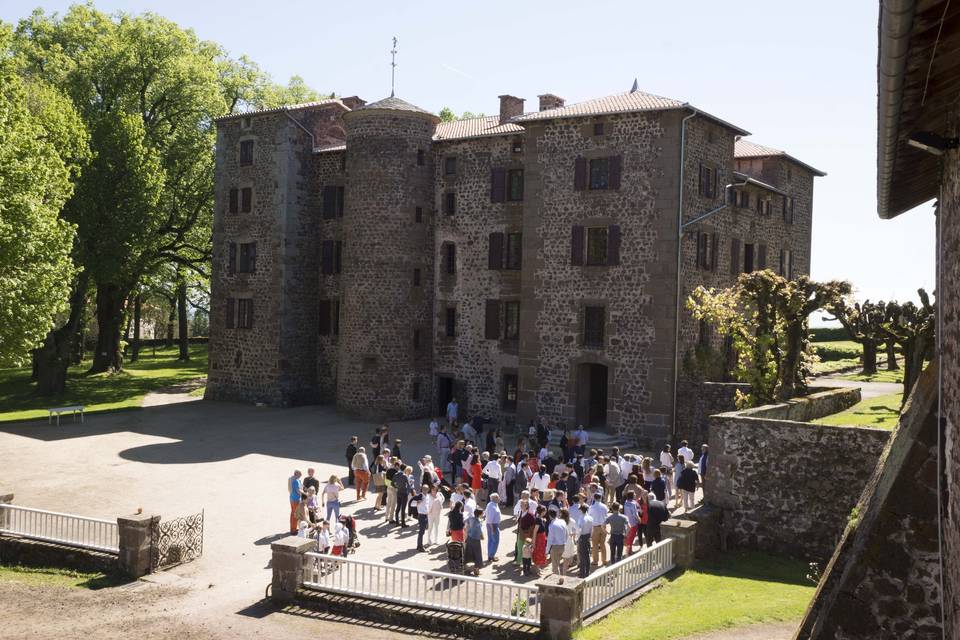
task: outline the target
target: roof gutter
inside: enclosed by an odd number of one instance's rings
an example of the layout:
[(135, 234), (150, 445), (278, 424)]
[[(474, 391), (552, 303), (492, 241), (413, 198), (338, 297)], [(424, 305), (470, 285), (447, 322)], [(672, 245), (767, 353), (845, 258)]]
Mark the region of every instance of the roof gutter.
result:
[(878, 28), (878, 97), (877, 204), (879, 216), (886, 220), (900, 213), (889, 210), (889, 198), (899, 136), (899, 121), (902, 108), (905, 73), (910, 36), (916, 8), (916, 0), (881, 0)]

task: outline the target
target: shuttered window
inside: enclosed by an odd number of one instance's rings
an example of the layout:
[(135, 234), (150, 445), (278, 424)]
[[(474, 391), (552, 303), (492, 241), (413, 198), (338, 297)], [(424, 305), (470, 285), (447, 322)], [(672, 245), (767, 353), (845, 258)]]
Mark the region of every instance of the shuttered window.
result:
[(322, 216), (326, 219), (331, 219), (336, 216), (337, 206), (337, 187), (334, 185), (328, 185), (323, 187), (323, 195)]
[(422, 223), (423, 221), (423, 208), (419, 206), (415, 208), (415, 222), (418, 223)]
[(447, 274), (456, 274), (456, 245), (452, 243), (446, 243), (444, 246), (444, 267)]
[(252, 210), (252, 188), (246, 187), (241, 190), (241, 194), (240, 213), (250, 213)]
[(607, 227), (591, 227), (586, 229), (586, 265), (603, 265), (607, 264), (608, 254), (608, 231)]
[(784, 221), (788, 224), (793, 224), (794, 216), (794, 209), (795, 201), (793, 197), (789, 196), (783, 196), (783, 215)]
[(318, 331), (320, 335), (330, 335), (332, 331), (332, 301), (328, 299), (323, 299), (319, 301)]
[(520, 306), (520, 301), (506, 301), (503, 306), (504, 308), (504, 338), (507, 340), (517, 340), (519, 336)]
[(249, 166), (253, 164), (254, 156), (254, 140), (246, 140), (240, 142), (239, 161), (240, 166)]
[(419, 351), (421, 348), (421, 329), (413, 329), (413, 349)]
[(754, 258), (754, 244), (750, 243), (746, 243), (744, 246), (744, 260), (743, 273), (750, 273), (754, 271), (755, 267)]
[(505, 169), (501, 168), (493, 168), (491, 171), (491, 201), (495, 203), (504, 202), (507, 197), (507, 191), (506, 187), (507, 179), (507, 173)]
[(237, 244), (232, 242), (228, 246), (228, 273), (232, 274), (236, 272), (237, 268)]
[(235, 307), (236, 309), (235, 299), (231, 297), (232, 298), (227, 298), (225, 313), (225, 328), (231, 329), (235, 327)]
[(334, 274), (340, 274), (342, 271), (343, 249), (343, 242), (340, 240), (336, 240), (334, 243)]
[(454, 215), (456, 212), (456, 193), (452, 192), (446, 192), (444, 199), (444, 213), (447, 215)]
[(339, 335), (340, 323), (340, 319), (341, 303), (339, 299), (335, 299), (333, 302), (332, 323), (332, 332), (334, 336)]
[(333, 240), (323, 240), (321, 243), (321, 272), (325, 275), (331, 275), (334, 273), (335, 261), (335, 244)]
[(614, 265), (620, 264), (621, 256), (621, 229), (619, 225), (612, 225), (605, 227), (591, 227), (587, 228), (575, 224), (572, 229), (571, 242), (571, 264), (578, 266), (585, 264), (589, 266)]
[(445, 311), (445, 335), (448, 337), (456, 337), (457, 316), (455, 307), (448, 307)]
[(574, 190), (585, 190), (587, 186), (587, 159), (578, 157), (575, 161), (574, 182)]
[(611, 265), (619, 265), (620, 263), (621, 229), (619, 225), (611, 225), (608, 227), (607, 256), (606, 264)]
[(497, 270), (503, 268), (504, 244), (504, 234), (500, 232), (494, 232), (489, 234), (488, 239), (488, 269)]
[(589, 186), (590, 190), (604, 190), (609, 188), (609, 158), (594, 158), (589, 161)]
[(730, 271), (731, 275), (740, 275), (742, 267), (741, 262), (741, 241), (737, 238), (731, 239), (730, 264)]
[(238, 213), (239, 209), (239, 189), (233, 188), (229, 190), (229, 198), (228, 211), (230, 214), (234, 214)]
[(243, 328), (248, 329), (253, 327), (253, 322), (254, 318), (253, 313), (253, 299), (237, 299), (237, 328)]
[(764, 270), (767, 266), (767, 245), (763, 244), (759, 244), (757, 248), (757, 270)]
[(513, 202), (523, 201), (524, 195), (524, 174), (523, 169), (513, 169), (508, 172), (507, 185), (507, 200)]
[(622, 161), (622, 157), (618, 155), (609, 157), (608, 161), (609, 169), (609, 175), (608, 188), (612, 190), (619, 190), (621, 185)]
[(719, 234), (713, 232), (711, 239), (709, 269), (716, 272), (718, 265), (719, 243)]
[(456, 156), (449, 156), (444, 159), (444, 174), (447, 176), (451, 176), (456, 175), (457, 171), (457, 160)]
[(520, 270), (522, 267), (522, 233), (508, 233), (507, 238), (505, 261), (505, 268), (509, 270)]
[(716, 197), (717, 189), (717, 173), (715, 168), (705, 164), (700, 164), (698, 192), (701, 196), (712, 199)]
[(518, 389), (518, 378), (517, 374), (503, 374), (502, 379), (502, 410), (510, 412), (516, 411), (517, 407)]
[(256, 270), (256, 242), (252, 242), (250, 243), (244, 243), (239, 245), (239, 256), (238, 271), (241, 273), (254, 273)]
[(571, 247), (572, 251), (571, 256), (571, 264), (577, 266), (583, 265), (584, 263), (585, 227), (578, 225), (573, 225), (572, 230)]
[(500, 336), (500, 325), (501, 305), (499, 300), (491, 300), (487, 299), (485, 306), (485, 329), (484, 333), (485, 339), (492, 340), (497, 340)]
[(593, 347), (603, 347), (604, 343), (605, 323), (605, 307), (601, 306), (584, 306), (583, 339), (584, 346)]
[(413, 287), (421, 287), (421, 269), (416, 267), (413, 271)]

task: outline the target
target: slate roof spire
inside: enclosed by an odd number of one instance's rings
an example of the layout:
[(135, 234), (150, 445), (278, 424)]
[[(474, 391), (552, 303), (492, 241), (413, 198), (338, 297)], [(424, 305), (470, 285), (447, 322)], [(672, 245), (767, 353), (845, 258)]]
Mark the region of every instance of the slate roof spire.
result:
[(636, 78), (635, 77), (632, 87), (630, 91), (630, 93), (635, 93), (639, 91), (638, 79)]

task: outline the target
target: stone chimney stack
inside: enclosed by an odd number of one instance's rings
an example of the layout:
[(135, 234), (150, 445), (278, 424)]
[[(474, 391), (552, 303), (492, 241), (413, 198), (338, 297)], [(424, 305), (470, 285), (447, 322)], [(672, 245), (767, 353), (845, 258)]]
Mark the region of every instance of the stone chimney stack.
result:
[(538, 96), (539, 100), (539, 111), (543, 111), (551, 109), (563, 107), (565, 103), (564, 99), (553, 94), (543, 94)]
[(500, 95), (500, 116), (499, 120), (500, 124), (504, 124), (512, 118), (522, 115), (524, 111), (524, 99), (509, 95)]

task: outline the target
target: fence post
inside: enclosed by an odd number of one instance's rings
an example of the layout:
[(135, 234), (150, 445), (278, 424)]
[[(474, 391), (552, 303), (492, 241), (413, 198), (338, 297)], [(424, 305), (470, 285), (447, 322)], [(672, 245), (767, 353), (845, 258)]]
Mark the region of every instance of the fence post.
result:
[(119, 546), (118, 561), (118, 567), (119, 571), (135, 579), (151, 572), (152, 536), (152, 529), (160, 520), (160, 516), (137, 514), (117, 517)]
[(675, 565), (686, 568), (692, 566), (695, 562), (697, 521), (670, 519), (661, 524), (662, 535), (673, 539), (673, 560)]
[(543, 637), (553, 640), (570, 640), (575, 632), (583, 625), (584, 591), (583, 581), (578, 578), (567, 577), (564, 584), (558, 584), (553, 576), (545, 580), (537, 582), (540, 611), (540, 627)]
[[(4, 529), (8, 528), (10, 519), (10, 514), (9, 510), (3, 509), (0, 512), (0, 528)], [(14, 494), (0, 494), (0, 504), (12, 504), (14, 499)]]
[(272, 583), (271, 598), (274, 603), (280, 606), (288, 604), (294, 600), (296, 592), (303, 582), (303, 571), (304, 559), (303, 554), (316, 549), (316, 540), (295, 536), (288, 536), (271, 544), (272, 556)]

